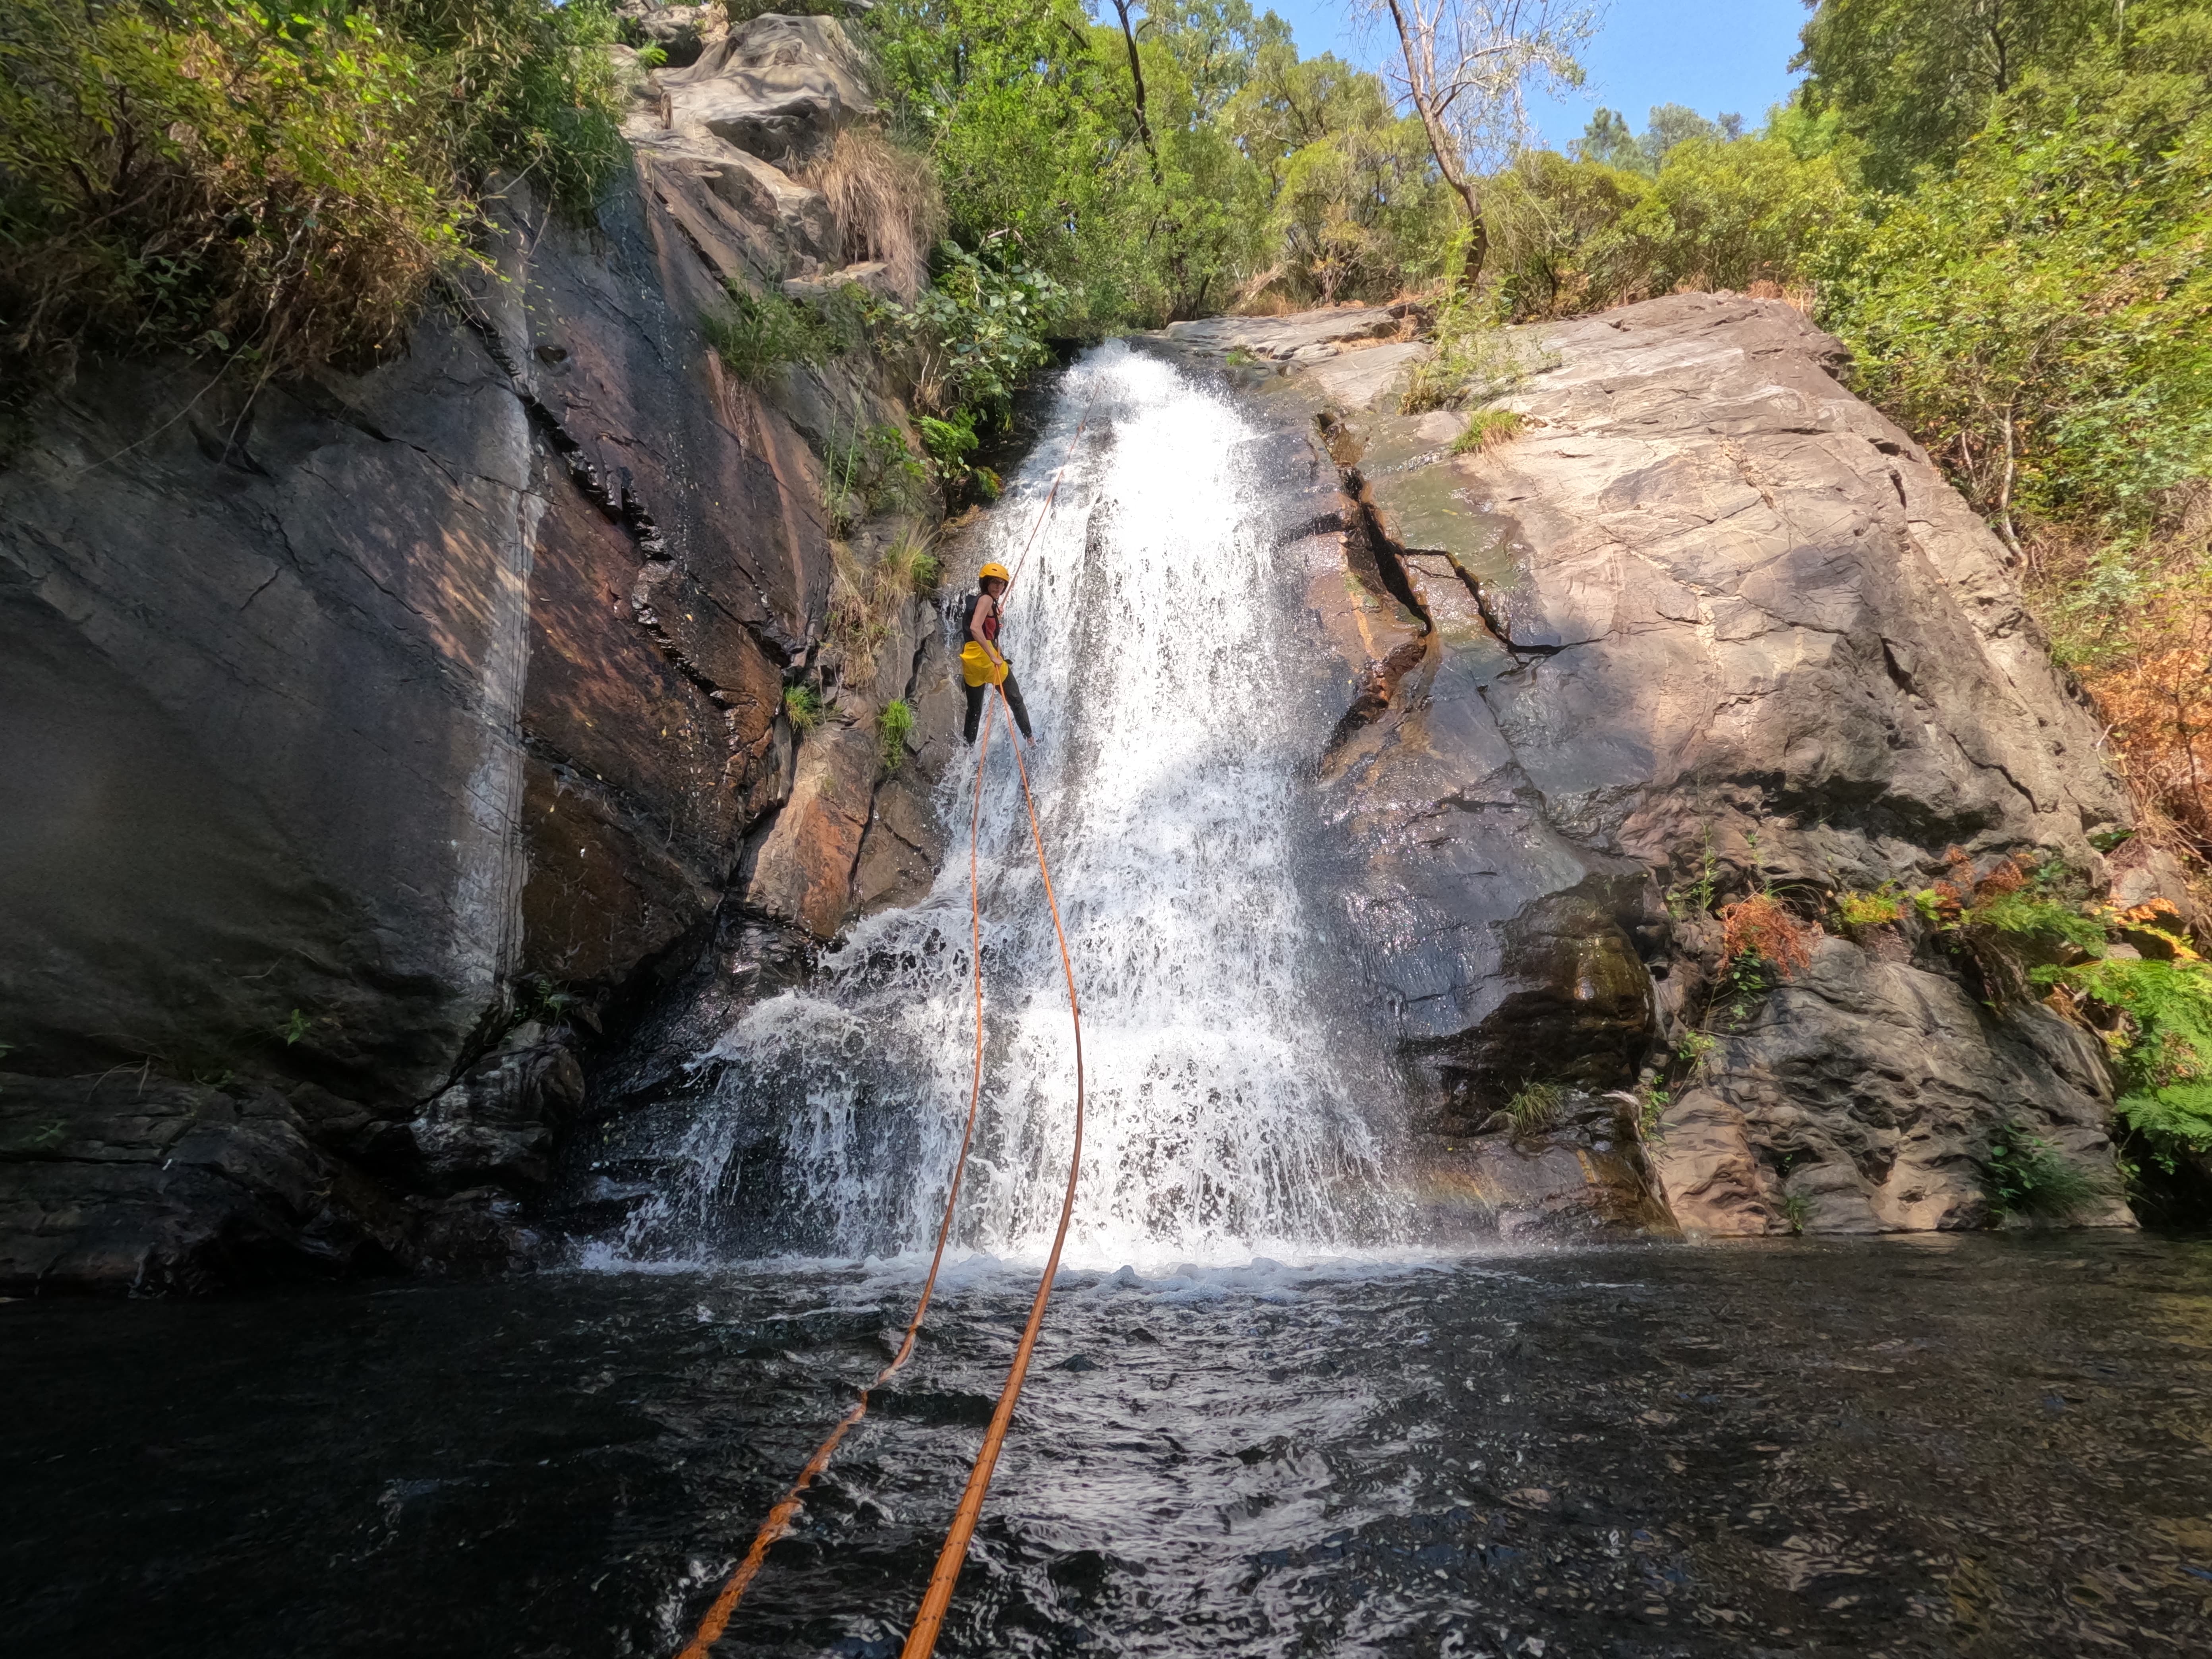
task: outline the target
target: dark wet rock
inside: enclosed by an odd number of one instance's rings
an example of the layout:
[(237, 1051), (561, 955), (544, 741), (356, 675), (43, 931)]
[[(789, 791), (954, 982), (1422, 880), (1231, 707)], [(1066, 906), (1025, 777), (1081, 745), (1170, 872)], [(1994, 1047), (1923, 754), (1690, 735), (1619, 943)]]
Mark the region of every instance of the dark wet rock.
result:
[[(295, 1137), (386, 1260), (517, 1261), (535, 1248), (524, 1215), (579, 1108), (578, 1052), (596, 1061), (657, 996), (721, 950), (726, 893), (777, 830), (784, 871), (752, 921), (825, 939), (847, 918), (877, 781), (877, 713), (912, 684), (927, 606), (908, 605), (896, 672), (836, 691), (836, 720), (805, 738), (785, 717), (786, 684), (819, 681), (833, 566), (817, 455), (832, 405), (905, 429), (895, 380), (872, 358), (793, 371), (765, 396), (727, 374), (701, 327), (726, 289), (831, 271), (837, 236), (820, 195), (716, 135), (702, 105), (674, 132), (642, 74), (635, 182), (611, 193), (589, 234), (551, 221), (518, 188), (500, 210), (498, 271), (421, 319), (405, 351), (380, 367), (258, 388), (176, 362), (94, 362), (33, 412), (31, 435), (0, 474), (0, 752), (15, 784), (0, 811), (0, 1030), (14, 1067), (46, 1075), (226, 1076), (273, 1083), (290, 1114), (227, 1133), (266, 1149)], [(258, 1257), (229, 1240), (313, 1237), (280, 1182), (241, 1201), (194, 1163), (137, 1160), (127, 1183), (143, 1248), (53, 1249), (70, 1283), (204, 1287)], [(746, 88), (787, 161), (870, 108), (836, 21), (769, 17), (717, 46), (687, 84), (721, 109)], [(20, 1177), (39, 1193), (33, 1237), (61, 1238), (71, 1178), (122, 1179), (100, 1160), (41, 1161)], [(559, 990), (568, 1026), (503, 1042), (520, 1003)], [(918, 846), (928, 838), (915, 799), (886, 808)], [(895, 532), (871, 526), (861, 557)], [(87, 1240), (115, 1231), (88, 1211)]]
[[(2108, 866), (2092, 841), (2130, 823), (2125, 794), (2099, 759), (2096, 727), (2051, 666), (1991, 535), (1904, 434), (1836, 383), (1838, 349), (1781, 303), (1692, 294), (1532, 331), (1523, 348), (1540, 365), (1510, 402), (1528, 423), (1517, 441), (1454, 456), (1463, 416), (1396, 413), (1392, 373), (1333, 381), (1358, 351), (1264, 381), (1260, 395), (1292, 421), (1316, 411), (1345, 487), (1339, 522), (1300, 543), (1344, 714), (1320, 769), (1353, 869), (1346, 898), (1430, 1134), (1469, 1135), (1525, 1083), (1674, 1092), (1651, 1157), (1684, 1224), (1706, 1231), (1918, 1229), (1981, 1224), (1980, 1170), (1992, 1131), (2015, 1121), (2105, 1178), (2109, 1091), (2093, 1042), (2039, 1006), (1997, 1006), (1966, 969), (1906, 938), (1824, 945), (1812, 970), (1759, 1002), (1693, 1073), (1671, 1055), (1688, 1026), (1714, 1022), (1719, 930), (1705, 905), (1769, 885), (1811, 910), (1823, 892), (1933, 880), (1954, 847), (1986, 868), (2006, 855), (2051, 856), (2136, 902), (2179, 884), (2149, 850)], [(2079, 1218), (2124, 1222), (2116, 1200)]]
[(1517, 1133), (1501, 1112), (1475, 1127), (1476, 1133), (1425, 1136), (1415, 1154), (1413, 1186), (1425, 1235), (1440, 1241), (1486, 1233), (1519, 1242), (1569, 1242), (1674, 1231), (1675, 1227), (1640, 1145), (1632, 1097), (1567, 1091), (1556, 1122), (1528, 1133)]
[(398, 1133), (416, 1179), (410, 1184), (441, 1196), (494, 1182), (514, 1194), (533, 1194), (544, 1187), (552, 1175), (552, 1159), (562, 1133), (583, 1102), (585, 1079), (572, 1050), (532, 1021), (510, 1032), (497, 1051), (470, 1068), (459, 1080), (434, 1097)]
[(337, 1170), (308, 1140), (299, 1115), (271, 1089), (221, 1090), (119, 1072), (100, 1077), (50, 1079), (0, 1075), (0, 1291), (13, 1294), (125, 1289), (138, 1293), (205, 1290), (247, 1266), (289, 1256), (295, 1266), (340, 1269), (386, 1261), (382, 1244), (334, 1189)]
[(1808, 969), (1763, 999), (1740, 1026), (1723, 1019), (1720, 1043), (1698, 1073), (1696, 1084), (1668, 1109), (1652, 1153), (1683, 1225), (1718, 1233), (1784, 1231), (1785, 1197), (1809, 1231), (1844, 1232), (1950, 1230), (1987, 1224), (1980, 1158), (1989, 1129), (2033, 1110), (2039, 1133), (2062, 1152), (2105, 1173), (2105, 1196), (2077, 1219), (2124, 1225), (2128, 1213), (2111, 1171), (2105, 1127), (2111, 1096), (2095, 1038), (2034, 1003), (1995, 1012), (1976, 1002), (1955, 976), (1872, 957), (1852, 941), (1830, 938), (1818, 947)]

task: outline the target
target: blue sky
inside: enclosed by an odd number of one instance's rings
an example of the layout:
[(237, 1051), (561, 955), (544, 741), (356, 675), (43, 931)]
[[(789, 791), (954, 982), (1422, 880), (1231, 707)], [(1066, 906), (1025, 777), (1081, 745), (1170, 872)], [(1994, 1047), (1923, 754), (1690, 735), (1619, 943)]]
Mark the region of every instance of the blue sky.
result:
[[(1582, 94), (1537, 112), (1542, 140), (1556, 149), (1578, 136), (1596, 106), (1620, 109), (1639, 131), (1651, 106), (1668, 102), (1686, 104), (1709, 117), (1728, 111), (1744, 115), (1747, 129), (1758, 126), (1767, 107), (1788, 96), (1797, 79), (1786, 70), (1808, 13), (1801, 0), (1612, 0), (1584, 59), (1589, 78)], [(1363, 41), (1349, 21), (1352, 9), (1342, 0), (1254, 0), (1255, 9), (1273, 9), (1291, 24), (1303, 55), (1330, 51), (1373, 68), (1384, 41), (1375, 36)]]

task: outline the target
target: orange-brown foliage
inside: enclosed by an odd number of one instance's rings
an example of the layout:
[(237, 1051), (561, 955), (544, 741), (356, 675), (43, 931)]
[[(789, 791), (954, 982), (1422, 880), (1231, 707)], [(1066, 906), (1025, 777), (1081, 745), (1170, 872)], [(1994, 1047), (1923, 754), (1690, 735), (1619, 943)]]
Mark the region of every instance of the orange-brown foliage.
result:
[(2094, 532), (2041, 526), (2028, 542), (2027, 592), (2110, 732), (2111, 750), (2144, 809), (2145, 831), (2200, 860), (2212, 860), (2212, 488), (2201, 483), (2175, 494), (2158, 539), (2130, 556), (2129, 564), (2143, 580), (2112, 600), (2089, 603), (2100, 544)]
[(1819, 929), (1799, 921), (1769, 894), (1758, 893), (1723, 906), (1719, 914), (1723, 925), (1723, 968), (1744, 953), (1758, 957), (1787, 978), (1808, 965), (1812, 945), (1820, 938)]

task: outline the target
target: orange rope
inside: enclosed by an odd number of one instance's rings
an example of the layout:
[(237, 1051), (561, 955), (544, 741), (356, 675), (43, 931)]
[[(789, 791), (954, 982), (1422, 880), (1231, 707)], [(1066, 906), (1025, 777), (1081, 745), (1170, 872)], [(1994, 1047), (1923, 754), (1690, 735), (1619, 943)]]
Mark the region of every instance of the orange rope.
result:
[(769, 1548), (786, 1534), (809, 1486), (826, 1466), (847, 1432), (866, 1415), (871, 1390), (880, 1388), (904, 1365), (915, 1348), (920, 1327), (931, 1301), (949, 1236), (978, 1113), (983, 1059), (982, 981), (981, 960), (978, 854), (982, 769), (991, 733), (987, 721), (979, 749), (971, 830), (971, 950), (975, 1017), (975, 1066), (970, 1103), (930, 1267), (914, 1313), (895, 1357), (859, 1394), (856, 1401), (814, 1453), (785, 1495), (770, 1510), (746, 1553), (678, 1659), (703, 1659), (723, 1634), (742, 1596), (763, 1565)]
[(902, 1650), (902, 1659), (927, 1659), (932, 1654), (964, 1559), (1039, 1334), (1070, 1225), (1079, 1174), (1085, 1113), (1085, 1089), (1079, 1013), (1069, 952), (1051, 884), (1021, 744), (1001, 686), (998, 703), (1006, 711), (1037, 860), (1061, 960), (1073, 1028), (1076, 1075), (1073, 1148), (1056, 1234), (1015, 1356), (917, 1615)]
[[(983, 1065), (983, 1038), (978, 857), (982, 770), (994, 722), (987, 719), (979, 745), (971, 827), (971, 945), (975, 1013), (975, 1061), (969, 1107), (931, 1265), (916, 1306), (895, 1357), (858, 1395), (857, 1400), (815, 1452), (763, 1523), (744, 1558), (734, 1571), (678, 1659), (704, 1659), (724, 1633), (744, 1594), (761, 1570), (769, 1550), (787, 1533), (808, 1487), (825, 1468), (848, 1431), (866, 1416), (870, 1393), (887, 1382), (909, 1359), (933, 1292), (949, 1236), (978, 1113)], [(1012, 1397), (1018, 1395), (1066, 1235), (1074, 1194), (1073, 1169), (1049, 1265), (1003, 1404), (1003, 1415), (1010, 1418)], [(1085, 428), (1097, 392), (1094, 388), (1012, 573), (1017, 576), (1052, 509), (1061, 479)], [(1020, 744), (1009, 710), (1007, 715), (1041, 871), (1044, 872), (1043, 852)], [(1077, 1158), (1079, 1164), (1082, 1107), (1079, 1021), (1077, 1029)], [(975, 1521), (970, 1513), (963, 1529), (958, 1515), (955, 1522), (962, 1556)], [(1074, 991), (1064, 935), (1060, 946), (1074, 1011)], [(1056, 933), (1060, 927), (1047, 872), (1044, 882)], [(980, 1510), (981, 1489), (970, 1476), (975, 1509)], [(994, 1416), (994, 1431), (1002, 1441), (1006, 1425)], [(995, 1464), (996, 1447), (987, 1440), (991, 1462)], [(982, 1468), (981, 1486), (988, 1486), (989, 1468)], [(951, 1580), (948, 1577), (944, 1599), (949, 1599)], [(951, 1577), (957, 1577), (959, 1563), (955, 1559)], [(1002, 687), (999, 703), (1006, 704)], [(962, 1514), (969, 1508), (963, 1498)]]

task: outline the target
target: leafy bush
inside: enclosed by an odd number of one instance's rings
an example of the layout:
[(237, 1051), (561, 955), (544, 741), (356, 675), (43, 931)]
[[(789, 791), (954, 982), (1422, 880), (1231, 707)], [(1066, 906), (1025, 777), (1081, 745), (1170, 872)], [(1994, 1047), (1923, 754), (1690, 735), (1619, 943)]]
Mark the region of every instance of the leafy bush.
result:
[(618, 38), (610, 0), (381, 0), (365, 9), (426, 56), (434, 70), (448, 143), (466, 179), (483, 181), (496, 173), (526, 182), (573, 220), (588, 221), (606, 184), (624, 166), (629, 152), (620, 133), (622, 88), (606, 47)]
[(1570, 315), (1691, 288), (1747, 289), (1761, 282), (1788, 289), (1807, 283), (1832, 226), (1851, 218), (1852, 196), (1844, 173), (1832, 155), (1799, 153), (1781, 123), (1763, 137), (1731, 141), (1705, 137), (1668, 145), (1652, 175), (1541, 151), (1525, 153), (1491, 185), (1492, 256), (1503, 313), (1519, 319)]
[(1540, 347), (1502, 328), (1490, 312), (1488, 299), (1456, 288), (1447, 296), (1439, 311), (1433, 333), (1431, 355), (1410, 371), (1400, 404), (1407, 414), (1439, 408), (1479, 407), (1510, 393), (1530, 374), (1547, 365)]
[(2016, 1122), (1993, 1131), (1984, 1169), (1984, 1191), (1993, 1215), (2025, 1214), (2063, 1221), (2077, 1213), (2100, 1196), (2096, 1184), (2049, 1143)]
[(824, 503), (832, 537), (847, 537), (869, 515), (911, 502), (929, 480), (928, 470), (909, 448), (904, 435), (896, 426), (878, 423), (831, 436), (824, 459)]
[(2116, 529), (2148, 525), (2168, 491), (2203, 474), (2212, 456), (2212, 267), (2206, 263), (2200, 204), (2212, 184), (2212, 104), (2201, 77), (2084, 76), (2075, 84), (2030, 87), (2002, 103), (1949, 178), (1929, 183), (1905, 202), (1878, 204), (1878, 221), (1864, 237), (1836, 241), (1824, 256), (1825, 319), (1852, 348), (1862, 388), (1916, 433), (2019, 555), (2024, 520), (2102, 520)]
[(65, 372), (78, 351), (186, 349), (245, 359), (264, 375), (298, 371), (340, 355), (361, 358), (391, 344), (438, 274), (475, 261), (476, 187), (495, 168), (530, 177), (559, 203), (583, 210), (621, 155), (599, 0), (420, 0), (371, 9), (334, 3), (302, 11), (231, 0), (18, 0), (0, 11), (0, 340), (16, 396), (34, 380)]
[(980, 439), (975, 426), (975, 414), (971, 410), (957, 410), (945, 419), (921, 414), (914, 420), (916, 432), (939, 480), (950, 491), (961, 488), (973, 474), (969, 457), (979, 447)]
[(917, 352), (916, 399), (922, 407), (957, 423), (964, 414), (972, 432), (977, 416), (1005, 416), (1016, 388), (1029, 372), (1052, 361), (1044, 337), (1063, 301), (1063, 289), (1045, 274), (1011, 258), (990, 263), (950, 243), (940, 245), (939, 273), (910, 308), (887, 303), (880, 313)]
[(702, 319), (702, 331), (731, 371), (750, 385), (763, 386), (793, 363), (821, 364), (856, 348), (862, 337), (858, 323), (848, 315), (825, 313), (779, 293), (753, 294), (731, 283), (726, 307), (707, 313)]
[(914, 726), (914, 712), (907, 702), (899, 698), (886, 703), (878, 717), (878, 731), (884, 767), (887, 774), (896, 773), (905, 757), (905, 744)]

